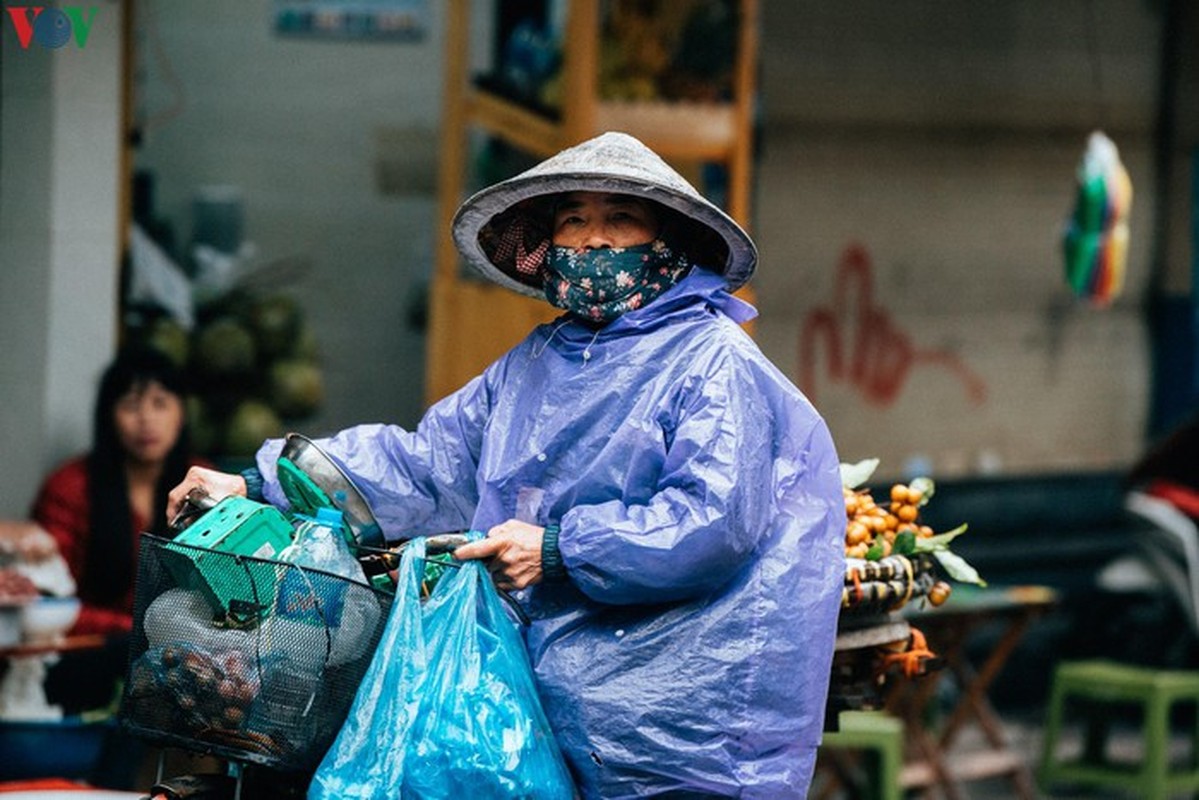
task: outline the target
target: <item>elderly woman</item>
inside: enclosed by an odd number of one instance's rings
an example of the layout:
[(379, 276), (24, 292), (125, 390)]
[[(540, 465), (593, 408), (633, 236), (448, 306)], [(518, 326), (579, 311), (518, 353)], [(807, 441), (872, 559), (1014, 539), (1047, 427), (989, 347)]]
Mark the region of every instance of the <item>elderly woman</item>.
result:
[[(803, 797), (807, 791), (824, 717), (843, 568), (844, 511), (835, 449), (823, 420), (796, 388), (766, 359), (740, 326), (754, 310), (730, 294), (754, 272), (757, 251), (745, 232), (639, 141), (609, 132), (471, 197), (455, 216), (453, 234), (460, 251), (486, 277), (519, 293), (543, 297), (567, 313), (534, 331), (474, 380), (430, 408), (414, 432), (387, 425), (359, 425), (320, 442), (358, 482), (391, 538), (472, 528), (488, 535), (455, 551), (459, 559), (486, 559), (499, 587), (515, 590), (531, 621), (525, 635), (542, 702), (583, 797)], [(176, 504), (196, 484), (214, 493), (245, 492), (283, 503), (273, 466), (282, 443), (271, 440), (258, 452), (257, 469), (238, 477), (195, 470), (172, 494)]]

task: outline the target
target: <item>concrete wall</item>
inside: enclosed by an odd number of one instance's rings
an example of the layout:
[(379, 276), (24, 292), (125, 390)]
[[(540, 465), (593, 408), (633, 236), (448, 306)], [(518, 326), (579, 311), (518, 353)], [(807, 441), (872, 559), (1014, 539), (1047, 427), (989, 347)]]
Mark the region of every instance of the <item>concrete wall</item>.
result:
[[(810, 394), (828, 419), (844, 460), (880, 456), (889, 475), (916, 468), (943, 475), (1109, 468), (1127, 464), (1143, 447), (1149, 382), (1148, 342), (1140, 308), (1148, 281), (1154, 228), (1152, 136), (1156, 110), (1160, 23), (1152, 4), (1131, 0), (957, 4), (931, 0), (898, 4), (852, 1), (844, 3), (763, 4), (763, 134), (756, 231), (763, 255), (757, 282), (762, 312), (759, 338), (766, 352)], [(1102, 127), (1115, 139), (1135, 189), (1126, 291), (1113, 307), (1101, 311), (1075, 301), (1064, 284), (1059, 235), (1073, 203), (1074, 174), (1090, 131)]]
[(327, 396), (322, 412), (302, 425), (312, 435), (361, 421), (416, 422), (422, 408), (423, 336), (407, 324), (413, 289), (431, 273), (438, 119), (440, 115), (442, 3), (431, 3), (428, 35), (418, 42), (347, 42), (277, 37), (272, 29), (270, 0), (218, 0), (190, 3), (144, 0), (138, 17), (138, 110), (146, 129), (135, 163), (156, 175), (157, 212), (172, 222), (182, 244), (191, 240), (193, 198), (199, 186), (229, 184), (241, 188), (245, 214), (244, 237), (255, 246), (258, 265), (288, 259), (302, 264), (303, 273), (278, 288), (295, 294), (313, 326), (321, 353)]
[[(1145, 287), (1154, 217), (1151, 168), (1160, 30), (1157, 5), (1136, 0), (1017, 0), (969, 6), (938, 0), (898, 4), (851, 0), (841, 3), (762, 3), (762, 145), (754, 231), (762, 252), (759, 338), (768, 355), (815, 396), (847, 459), (880, 455), (891, 472), (920, 461), (942, 474), (1071, 469), (1124, 464), (1140, 450), (1150, 367), (1139, 306)], [(138, 28), (138, 110), (147, 127), (138, 162), (158, 173), (158, 208), (187, 240), (192, 195), (203, 184), (237, 184), (245, 194), (246, 232), (263, 261), (296, 257), (309, 265), (294, 289), (312, 319), (325, 357), (330, 398), (312, 433), (368, 419), (412, 423), (420, 412), (423, 341), (406, 323), (409, 293), (430, 269), (441, 73), (442, 3), (431, 2), (428, 38), (409, 44), (332, 43), (278, 38), (271, 32), (268, 0), (214, 0), (200, 4), (143, 0)], [(112, 350), (114, 323), (118, 3), (104, 3), (86, 50), (19, 51), (4, 28), (0, 186), (0, 435), (5, 455), (0, 515), (23, 510), (43, 469), (85, 443), (94, 377)], [(1136, 187), (1127, 291), (1113, 309), (1096, 310), (1076, 305), (1062, 283), (1058, 236), (1072, 201), (1074, 171), (1090, 129), (1101, 125), (1116, 139)], [(804, 325), (823, 309), (833, 311), (837, 277), (855, 245), (854, 276), (871, 278), (871, 342), (912, 358), (902, 371), (853, 374), (857, 305), (834, 314), (843, 348), (840, 377), (821, 348), (804, 363)]]
[(97, 376), (112, 354), (116, 338), (119, 126), (121, 5), (100, 3), (83, 48), (74, 39), (59, 49), (45, 49), (34, 40), (23, 50), (6, 15), (0, 37), (0, 408), (0, 517), (24, 515), (42, 474), (57, 461), (85, 447), (90, 437), (90, 416)]
[[(764, 3), (762, 34), (762, 149), (755, 232), (762, 251), (760, 344), (825, 411), (846, 459), (879, 455), (891, 471), (923, 464), (942, 474), (1107, 467), (1128, 462), (1142, 446), (1149, 380), (1146, 336), (1139, 315), (1152, 228), (1150, 147), (1156, 96), (1160, 24), (1152, 5), (1135, 0), (1066, 0), (1052, 5), (1026, 0), (970, 6), (934, 0), (900, 4), (853, 0), (845, 3)], [(376, 184), (382, 138), (435, 131), (440, 89), (440, 4), (432, 3), (433, 27), (427, 41), (400, 46), (283, 41), (270, 33), (267, 2), (221, 1), (198, 6), (149, 1), (162, 62), (145, 61), (145, 85), (159, 108), (170, 104), (163, 82), (166, 62), (178, 77), (181, 111), (149, 134), (139, 159), (161, 178), (163, 210), (185, 225), (190, 194), (201, 183), (237, 182), (246, 192), (247, 232), (264, 257), (303, 254), (312, 272), (299, 287), (325, 350), (331, 398), (315, 429), (380, 418), (410, 424), (419, 412), (420, 336), (403, 326), (403, 300), (412, 281), (427, 276), (433, 201), (423, 185), (407, 195), (380, 194)], [(1127, 292), (1113, 309), (1098, 311), (1075, 304), (1063, 283), (1058, 234), (1072, 204), (1074, 172), (1089, 132), (1102, 124), (1118, 143), (1137, 189)], [(859, 278), (868, 274), (873, 292), (866, 345), (853, 338), (862, 317), (854, 307), (836, 312), (845, 374), (803, 328), (834, 305), (837, 277), (850, 247), (860, 247)], [(853, 358), (865, 346), (881, 347), (908, 364), (853, 375)], [(416, 159), (433, 159), (436, 149), (426, 143)], [(404, 153), (392, 148), (391, 162), (404, 164)]]

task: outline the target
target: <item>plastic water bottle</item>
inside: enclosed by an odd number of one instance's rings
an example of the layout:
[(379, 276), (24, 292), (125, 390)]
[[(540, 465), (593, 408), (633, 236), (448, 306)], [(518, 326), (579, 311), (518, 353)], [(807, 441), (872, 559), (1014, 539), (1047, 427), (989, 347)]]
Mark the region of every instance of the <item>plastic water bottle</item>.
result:
[(318, 570), (359, 582), (364, 582), (363, 570), (352, 554), (342, 534), (343, 524), (342, 513), (336, 509), (323, 507), (318, 509), (314, 517), (302, 517), (293, 542), (280, 555), (279, 560), (305, 569), (285, 567), (278, 591), (276, 613), (282, 618), (336, 628), (340, 623), (346, 588), (344, 583), (324, 575), (308, 573), (308, 569)]
[(362, 582), (363, 576), (361, 567), (351, 552), (343, 534), (344, 522), (342, 512), (335, 508), (319, 507), (314, 517), (301, 517), (301, 522), (296, 528), (296, 534), (292, 544), (281, 554), (281, 560), (330, 572)]
[(266, 650), (286, 659), (297, 675), (312, 675), (327, 667), (351, 661), (365, 654), (383, 614), (363, 571), (345, 538), (342, 513), (333, 508), (319, 508), (314, 516), (298, 516), (294, 541), (280, 555), (277, 570), (276, 600), (272, 612), (263, 624)]

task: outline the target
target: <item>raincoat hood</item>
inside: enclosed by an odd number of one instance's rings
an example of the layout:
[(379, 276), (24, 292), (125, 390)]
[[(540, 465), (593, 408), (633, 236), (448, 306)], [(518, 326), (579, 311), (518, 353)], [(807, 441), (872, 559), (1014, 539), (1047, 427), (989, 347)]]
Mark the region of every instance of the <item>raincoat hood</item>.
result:
[(490, 280), (524, 295), (544, 298), (539, 278), (518, 272), (509, 256), (497, 255), (496, 243), (502, 241), (517, 218), (542, 219), (548, 236), (548, 198), (571, 191), (593, 191), (626, 194), (654, 201), (679, 214), (685, 228), (669, 244), (687, 251), (692, 260), (722, 275), (731, 291), (747, 283), (757, 264), (757, 249), (747, 233), (728, 215), (707, 199), (659, 156), (634, 137), (620, 132), (608, 132), (565, 150), (517, 176), (479, 191), (462, 204), (452, 222), (453, 241), (468, 263)]

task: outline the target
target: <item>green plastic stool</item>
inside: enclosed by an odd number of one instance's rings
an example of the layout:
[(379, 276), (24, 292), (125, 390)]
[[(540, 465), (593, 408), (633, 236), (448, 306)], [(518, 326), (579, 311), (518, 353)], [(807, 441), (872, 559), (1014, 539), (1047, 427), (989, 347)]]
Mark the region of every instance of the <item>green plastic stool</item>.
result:
[[(1180, 793), (1199, 792), (1199, 721), (1192, 733), (1192, 752), (1189, 766), (1170, 768), (1171, 709), (1177, 704), (1188, 703), (1196, 705), (1196, 716), (1199, 720), (1199, 672), (1167, 670), (1121, 664), (1104, 660), (1061, 662), (1055, 670), (1049, 703), (1038, 780), (1043, 791), (1057, 784), (1069, 784), (1126, 791), (1139, 799), (1158, 800)], [(1107, 726), (1112, 704), (1140, 705), (1144, 758), (1139, 764), (1118, 764), (1106, 759)], [(1084, 746), (1081, 758), (1069, 761), (1060, 759), (1057, 751), (1067, 704), (1082, 701), (1089, 707), (1084, 724)]]
[(904, 734), (901, 721), (883, 711), (847, 711), (839, 713), (839, 731), (827, 732), (823, 735), (822, 749), (855, 750), (866, 751), (872, 754), (878, 768), (872, 772), (870, 783), (873, 798), (877, 800), (901, 800), (900, 773), (902, 767)]

